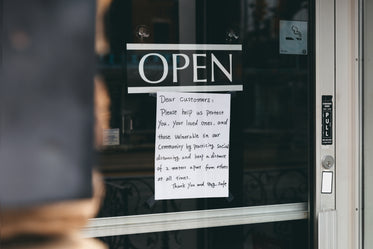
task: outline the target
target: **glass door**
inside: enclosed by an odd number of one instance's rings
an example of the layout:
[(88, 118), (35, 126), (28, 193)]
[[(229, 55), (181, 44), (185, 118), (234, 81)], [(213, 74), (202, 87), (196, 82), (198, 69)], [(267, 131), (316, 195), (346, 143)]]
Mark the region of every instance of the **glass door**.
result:
[(101, 133), (103, 138), (98, 149), (99, 168), (105, 177), (106, 196), (99, 214), (85, 230), (87, 236), (99, 237), (113, 249), (132, 248), (215, 248), (312, 248), (312, 219), (309, 219), (312, 200), (312, 181), (314, 166), (314, 119), (315, 79), (313, 1), (219, 0), (192, 1), (188, 0), (113, 0), (98, 1), (99, 33), (97, 60), (99, 98), (106, 101), (107, 110), (103, 109), (100, 115), (105, 122)]

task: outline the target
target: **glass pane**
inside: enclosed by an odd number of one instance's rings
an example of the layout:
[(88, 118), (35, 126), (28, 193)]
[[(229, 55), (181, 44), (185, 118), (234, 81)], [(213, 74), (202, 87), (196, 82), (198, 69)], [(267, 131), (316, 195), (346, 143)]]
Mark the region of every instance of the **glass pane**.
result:
[[(107, 88), (107, 97), (110, 101), (109, 112), (104, 111), (101, 115), (109, 121), (102, 132), (103, 140), (98, 151), (99, 167), (104, 174), (106, 185), (106, 198), (99, 216), (104, 217), (221, 208), (300, 202), (307, 202), (309, 193), (308, 172), (312, 164), (310, 160), (313, 146), (312, 113), (313, 88), (312, 73), (312, 46), (306, 44), (311, 39), (307, 33), (308, 21), (309, 1), (261, 0), (236, 0), (232, 1), (216, 0), (193, 1), (187, 0), (144, 0), (140, 1), (120, 0), (113, 0), (102, 12), (104, 36), (103, 49), (98, 55), (98, 69), (101, 76), (100, 83)], [(139, 64), (139, 56), (128, 51), (125, 46), (129, 44), (242, 44), (241, 64), (234, 69), (239, 72), (243, 83), (243, 91), (219, 92), (229, 94), (231, 98), (229, 154), (229, 196), (225, 198), (197, 198), (154, 201), (154, 177), (156, 122), (156, 95), (152, 93), (127, 93), (130, 82), (129, 68)], [(287, 25), (293, 34), (289, 35), (285, 32)], [(105, 87), (101, 92), (101, 99), (105, 98)], [(293, 41), (297, 45), (287, 48)], [(300, 33), (300, 25), (304, 29)]]
[(224, 249), (293, 249), (308, 248), (308, 242), (307, 235), (303, 232), (307, 230), (307, 221), (292, 221), (290, 222), (285, 222), (258, 224), (241, 226), (233, 226), (214, 228), (173, 231), (168, 232), (156, 233), (138, 234), (123, 236), (105, 237), (101, 239), (108, 245), (110, 249), (145, 249), (150, 248), (155, 249), (159, 248), (188, 249), (192, 248), (201, 249), (203, 248)]

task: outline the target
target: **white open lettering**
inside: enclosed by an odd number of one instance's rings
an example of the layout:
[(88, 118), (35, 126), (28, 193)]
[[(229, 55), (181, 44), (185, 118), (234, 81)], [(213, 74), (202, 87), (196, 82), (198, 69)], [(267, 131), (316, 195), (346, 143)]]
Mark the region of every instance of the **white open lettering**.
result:
[(206, 54), (193, 54), (193, 82), (207, 82), (207, 79), (198, 79), (198, 69), (206, 69), (206, 65), (200, 66), (198, 66), (198, 57), (206, 57)]
[(232, 54), (229, 54), (229, 61), (230, 71), (228, 72), (220, 62), (214, 55), (212, 52), (211, 57), (211, 81), (214, 82), (215, 82), (214, 65), (215, 63), (219, 68), (225, 75), (230, 81), (231, 83), (232, 81)]
[[(178, 79), (177, 74), (177, 70), (182, 70), (188, 67), (190, 61), (188, 56), (184, 54), (173, 54), (173, 82), (177, 82)], [(177, 65), (177, 57), (181, 57), (180, 56), (184, 58), (185, 60), (185, 64), (183, 66), (179, 67)]]
[[(168, 75), (169, 67), (167, 60), (164, 56), (158, 53), (150, 53), (143, 56), (140, 61), (138, 70), (141, 78), (146, 82), (152, 84), (156, 84), (160, 83), (166, 79)], [(233, 63), (232, 54), (229, 54), (229, 69), (223, 65), (213, 53), (211, 53), (211, 82), (215, 82), (215, 66), (217, 66), (220, 70), (228, 79), (231, 83), (233, 80)], [(149, 79), (145, 74), (145, 70), (144, 65), (150, 56), (157, 57), (161, 60), (162, 64), (162, 75), (159, 80), (153, 79)], [(174, 83), (178, 82), (178, 72), (185, 69), (189, 67), (190, 63), (190, 58), (185, 54), (180, 53), (176, 54), (172, 54), (172, 63), (173, 81)], [(204, 65), (198, 58), (205, 58), (208, 56), (205, 54), (192, 54), (193, 82), (207, 82), (207, 78), (199, 78), (203, 76), (197, 74), (202, 70), (206, 70), (206, 60), (204, 60)], [(179, 62), (179, 58), (184, 58), (184, 63)], [(206, 73), (202, 74), (206, 76)]]
[[(161, 82), (167, 77), (168, 71), (168, 65), (167, 61), (161, 54), (155, 53), (150, 53), (141, 58), (139, 65), (139, 72), (142, 79), (146, 82), (152, 84), (157, 84)], [(144, 70), (144, 64), (146, 59), (151, 56), (156, 56), (160, 58), (163, 64), (163, 73), (162, 77), (158, 80), (152, 81), (148, 79), (145, 75)]]

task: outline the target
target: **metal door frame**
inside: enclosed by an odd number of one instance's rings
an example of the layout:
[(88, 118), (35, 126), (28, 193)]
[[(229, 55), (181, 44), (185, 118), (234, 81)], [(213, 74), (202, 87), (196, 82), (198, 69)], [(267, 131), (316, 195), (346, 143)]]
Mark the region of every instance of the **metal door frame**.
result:
[[(361, 93), (360, 78), (361, 74), (360, 37), (360, 0), (316, 0), (315, 7), (315, 50), (316, 54), (315, 77), (316, 82), (315, 97), (315, 162), (313, 208), (314, 234), (315, 248), (324, 249), (335, 248), (342, 249), (361, 248), (361, 188)], [(97, 237), (161, 231), (230, 225), (247, 224), (275, 221), (304, 219), (309, 217), (309, 207), (305, 203), (277, 205), (216, 210), (210, 210), (175, 213), (143, 215), (92, 219), (89, 224), (83, 231), (86, 237)], [(321, 145), (321, 101), (323, 95), (333, 95), (333, 145)], [(321, 194), (322, 174), (323, 169), (321, 160), (324, 155), (332, 155), (335, 159), (335, 166), (328, 170), (334, 173), (333, 189), (332, 194)]]
[[(360, 19), (361, 8), (359, 0), (316, 0), (316, 142), (315, 201), (314, 205), (315, 215), (314, 219), (315, 225), (315, 239), (318, 243), (318, 249), (327, 249), (336, 248), (340, 249), (361, 248), (361, 173), (361, 127), (362, 123), (361, 106), (361, 45)], [(334, 131), (332, 145), (322, 145), (320, 135), (322, 131), (321, 108), (322, 95), (333, 95)], [(322, 171), (331, 171), (334, 175), (333, 188), (333, 194), (321, 194)], [(335, 165), (327, 170), (322, 165), (322, 157), (329, 154), (335, 158)]]

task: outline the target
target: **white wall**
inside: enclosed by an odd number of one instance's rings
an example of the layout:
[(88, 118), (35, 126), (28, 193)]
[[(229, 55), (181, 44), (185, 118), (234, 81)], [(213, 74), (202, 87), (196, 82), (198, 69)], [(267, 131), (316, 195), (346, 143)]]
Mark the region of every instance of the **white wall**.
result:
[(364, 15), (364, 56), (364, 94), (364, 138), (364, 183), (365, 187), (364, 198), (364, 209), (365, 207), (364, 216), (364, 249), (373, 248), (373, 31), (373, 1), (365, 0)]

